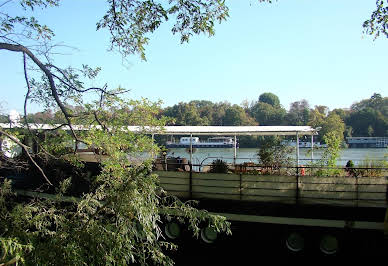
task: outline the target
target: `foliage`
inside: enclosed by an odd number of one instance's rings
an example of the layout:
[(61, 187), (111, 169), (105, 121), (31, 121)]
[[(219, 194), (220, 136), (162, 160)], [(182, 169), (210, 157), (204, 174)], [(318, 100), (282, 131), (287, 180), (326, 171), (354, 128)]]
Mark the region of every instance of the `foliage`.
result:
[(168, 107), (163, 110), (164, 115), (175, 119), (175, 125), (255, 125), (256, 123), (245, 111), (244, 109), (237, 105), (232, 105), (226, 102), (214, 103), (207, 101), (192, 101), (185, 103), (181, 102), (171, 107)]
[(317, 166), (322, 166), (326, 167), (326, 168), (318, 170), (315, 175), (321, 176), (319, 175), (330, 176), (337, 176), (342, 175), (342, 170), (338, 169), (337, 166), (337, 161), (340, 155), (341, 141), (341, 137), (335, 132), (330, 132), (323, 136), (326, 145), (327, 143), (327, 147), (324, 151), (321, 158), (318, 163), (319, 165)]
[(319, 139), (327, 144), (324, 136), (331, 132), (337, 135), (337, 136), (341, 142), (344, 138), (345, 124), (341, 117), (335, 112), (328, 112), (328, 108), (325, 106), (316, 106), (315, 109), (310, 112), (310, 119), (308, 124), (314, 128), (321, 127), (318, 138)]
[(238, 126), (255, 125), (257, 124), (245, 111), (243, 108), (235, 104), (236, 105), (231, 106), (225, 110), (225, 116), (223, 120), (224, 121), (223, 125), (228, 126)]
[(267, 126), (276, 125), (282, 125), (286, 114), (286, 110), (283, 108), (279, 106), (273, 106), (270, 104), (262, 102), (256, 102), (258, 103), (254, 104), (250, 110), (251, 115), (255, 118), (259, 125)]
[[(189, 226), (196, 235), (199, 231), (198, 224), (210, 218), (209, 222), (219, 231), (227, 230), (225, 221), (219, 217), (212, 216), (205, 212), (193, 209), (190, 204), (180, 202), (177, 198), (163, 197), (157, 185), (157, 176), (153, 175), (147, 166), (140, 166), (136, 168), (119, 169), (105, 168), (96, 182), (100, 184), (94, 192), (87, 193), (78, 201), (74, 203), (63, 203), (57, 199), (64, 199), (59, 195), (51, 198), (33, 200), (27, 204), (22, 204), (11, 201), (7, 198), (2, 198), (1, 219), (2, 228), (1, 233), (3, 239), (9, 239), (8, 235), (13, 235), (11, 244), (19, 249), (17, 256), (21, 259), (25, 259), (28, 264), (41, 265), (52, 261), (56, 265), (95, 265), (103, 262), (108, 265), (145, 264), (172, 264), (171, 260), (163, 254), (167, 250), (176, 248), (176, 246), (163, 240), (162, 232), (159, 227), (162, 210), (174, 211), (188, 220)], [(126, 171), (125, 175), (118, 176), (118, 171)], [(28, 245), (19, 244), (28, 241)], [(6, 201), (8, 206), (3, 206)], [(20, 252), (22, 247), (25, 252)], [(163, 206), (161, 210), (158, 205)], [(113, 174), (116, 180), (112, 178)]]
[(375, 93), (368, 99), (366, 99), (352, 105), (351, 107), (349, 116), (345, 120), (347, 125), (349, 125), (352, 129), (352, 136), (365, 136), (378, 137), (387, 136), (388, 130), (388, 97), (383, 97), (379, 94)]
[(287, 123), (291, 125), (300, 126), (307, 125), (309, 119), (310, 109), (307, 100), (303, 99), (304, 100), (294, 102), (290, 104), (290, 108), (288, 114), (287, 112), (286, 119)]
[[(335, 131), (342, 140), (344, 137), (359, 136), (387, 136), (388, 128), (388, 107), (387, 97), (383, 97), (378, 94), (374, 94), (370, 99), (366, 99), (352, 105), (351, 110), (339, 109), (335, 109), (330, 112), (326, 106), (317, 106), (313, 109), (309, 109), (309, 103), (305, 100), (298, 101), (291, 103), (290, 109), (286, 114), (284, 109), (280, 108), (275, 108), (266, 103), (252, 103), (252, 105), (244, 108), (238, 105), (232, 105), (226, 102), (216, 103), (209, 101), (191, 101), (187, 103), (181, 102), (172, 106), (161, 109), (159, 114), (173, 118), (168, 124), (183, 125), (229, 125), (233, 126), (256, 125), (305, 125), (307, 124), (315, 128), (321, 127), (320, 134), (314, 140), (324, 142), (323, 137), (328, 132)], [(28, 115), (28, 120), (32, 122), (62, 123), (65, 121), (63, 117), (61, 118), (58, 112), (48, 110), (45, 112)], [(240, 147), (256, 147), (258, 142), (257, 137), (247, 136), (241, 136), (239, 140)]]
[(292, 149), (292, 147), (282, 144), (281, 139), (277, 136), (265, 136), (260, 142), (260, 148), (257, 154), (258, 155), (259, 163), (260, 164), (271, 169), (278, 169), (282, 167), (291, 165), (291, 159), (289, 155)]
[[(141, 126), (140, 122), (152, 127), (160, 126), (165, 123), (165, 119), (156, 117), (157, 107), (147, 101), (119, 101), (116, 95), (107, 96), (103, 102), (86, 106), (87, 114), (74, 121), (90, 125), (103, 126), (104, 130), (92, 126), (88, 132), (77, 132), (77, 137), (90, 146), (97, 148), (104, 154), (100, 174), (94, 177), (90, 187), (77, 202), (63, 203), (63, 194), (73, 195), (69, 179), (58, 180), (52, 184), (59, 183), (57, 196), (44, 199), (37, 199), (23, 203), (17, 203), (8, 195), (3, 195), (2, 202), (10, 203), (3, 208), (0, 217), (2, 226), (1, 234), (4, 239), (13, 239), (21, 245), (31, 245), (32, 249), (20, 255), (30, 264), (41, 265), (53, 260), (57, 265), (106, 264), (172, 264), (171, 259), (164, 255), (165, 251), (176, 248), (176, 246), (164, 240), (160, 225), (165, 215), (161, 210), (167, 209), (178, 214), (188, 221), (195, 235), (199, 230), (199, 224), (206, 220), (220, 231), (228, 231), (228, 224), (224, 218), (211, 215), (207, 212), (196, 210), (188, 203), (181, 202), (176, 198), (168, 197), (158, 183), (158, 177), (151, 172), (151, 162), (149, 157), (140, 157), (140, 153), (157, 153), (158, 149), (146, 134), (137, 134), (123, 130), (123, 126), (135, 124)], [(80, 164), (82, 169), (83, 162), (71, 150), (59, 149), (60, 140), (64, 140), (66, 134), (55, 134), (41, 143), (45, 151), (64, 160), (63, 170), (76, 168), (66, 163), (71, 157)], [(52, 159), (45, 161), (42, 157), (41, 163), (48, 174)], [(83, 178), (82, 174), (74, 174), (74, 178)], [(118, 112), (124, 108), (128, 108), (128, 112)], [(94, 116), (95, 112), (99, 114), (97, 122)], [(37, 152), (36, 159), (44, 155)], [(143, 128), (142, 132), (147, 133), (148, 128)], [(67, 177), (59, 173), (54, 176)], [(56, 171), (61, 171), (59, 167), (54, 167)], [(67, 138), (71, 140), (71, 135), (67, 134)]]
[(383, 0), (376, 0), (376, 10), (372, 12), (371, 17), (368, 21), (367, 19), (363, 24), (365, 34), (374, 35), (375, 39), (380, 36), (380, 34), (384, 35), (388, 38), (388, 2), (387, 2)]
[(215, 159), (210, 165), (210, 169), (209, 172), (214, 173), (228, 173), (229, 169), (229, 168), (228, 164), (224, 161), (219, 159)]
[(259, 100), (258, 102), (266, 103), (274, 107), (276, 107), (280, 106), (280, 102), (279, 97), (274, 94), (269, 92), (265, 92), (267, 93), (264, 93), (259, 96)]
[(369, 158), (365, 158), (363, 161), (358, 164), (356, 169), (355, 171), (355, 175), (359, 177), (383, 177), (387, 175), (387, 162), (371, 160)]
[(345, 125), (340, 116), (334, 113), (330, 113), (325, 119), (323, 123), (322, 124), (322, 128), (320, 132), (320, 133), (323, 137), (324, 142), (327, 144), (325, 136), (330, 133), (335, 134), (338, 138), (340, 142), (343, 140), (343, 134), (345, 129)]
[[(193, 208), (190, 203), (181, 202), (176, 198), (167, 196), (159, 185), (157, 176), (152, 174), (150, 154), (157, 154), (158, 148), (151, 139), (152, 132), (163, 130), (162, 126), (169, 121), (161, 113), (160, 103), (152, 103), (147, 100), (133, 101), (120, 97), (127, 91), (122, 88), (109, 89), (106, 84), (99, 86), (94, 80), (101, 69), (97, 67), (93, 68), (87, 65), (66, 67), (56, 66), (52, 57), (55, 46), (50, 42), (55, 32), (34, 17), (36, 9), (44, 9), (61, 4), (59, 0), (28, 0), (11, 1), (5, 0), (0, 3), (0, 50), (23, 55), (21, 63), (26, 84), (23, 122), (26, 129), (20, 133), (0, 128), (0, 134), (9, 137), (23, 148), (23, 156), (14, 160), (1, 159), (1, 175), (10, 176), (17, 168), (27, 179), (43, 175), (46, 181), (39, 191), (50, 192), (43, 198), (31, 199), (18, 197), (5, 193), (1, 195), (0, 233), (3, 245), (8, 249), (2, 263), (15, 259), (21, 262), (25, 259), (26, 264), (41, 265), (53, 264), (62, 265), (81, 265), (173, 264), (164, 251), (177, 247), (165, 240), (160, 227), (163, 217), (169, 215), (166, 209), (187, 220), (194, 235), (198, 235), (200, 223), (206, 221), (218, 231), (230, 231), (226, 219)], [(145, 60), (144, 48), (148, 41), (148, 35), (169, 19), (173, 19), (172, 32), (181, 35), (181, 42), (187, 42), (192, 35), (204, 33), (210, 36), (214, 34), (214, 24), (227, 19), (228, 9), (223, 1), (168, 1), (162, 4), (155, 1), (107, 0), (108, 10), (97, 24), (97, 29), (108, 29), (111, 39), (110, 50), (118, 50), (122, 55), (137, 54)], [(81, 144), (94, 151), (93, 158), (98, 164), (94, 163), (95, 172), (89, 171), (90, 162), (76, 152)], [(31, 101), (40, 105), (48, 111), (32, 116), (28, 114), (28, 106)], [(52, 130), (32, 130), (30, 123), (42, 122), (54, 125)], [(137, 134), (125, 130), (128, 125), (139, 126)], [(76, 183), (87, 183), (82, 191), (75, 191)], [(75, 200), (67, 200), (69, 195), (81, 197)], [(78, 130), (76, 125), (82, 125), (86, 130)], [(3, 165), (13, 166), (4, 170)], [(60, 122), (60, 127), (52, 124)], [(61, 130), (66, 126), (68, 132)]]
[(112, 48), (115, 47), (124, 55), (136, 53), (141, 55), (142, 59), (145, 59), (145, 46), (149, 40), (147, 34), (154, 32), (162, 23), (168, 21), (171, 17), (176, 20), (171, 29), (173, 34), (180, 34), (181, 38), (181, 43), (188, 42), (190, 38), (193, 34), (197, 34), (204, 33), (210, 36), (214, 35), (214, 24), (216, 21), (221, 22), (228, 17), (228, 9), (223, 1), (176, 1), (178, 0), (169, 1), (163, 4), (152, 1), (144, 1), (122, 0), (115, 1), (109, 0), (110, 7), (104, 16), (97, 24), (97, 29), (108, 28), (111, 34), (111, 38)]
[[(18, 238), (14, 237), (7, 237), (1, 234), (0, 241), (0, 265), (9, 265), (16, 264), (25, 262), (25, 255), (32, 251), (32, 244), (21, 244)], [(11, 181), (5, 180), (0, 187), (0, 213), (3, 218), (10, 215), (7, 212), (7, 203), (6, 198), (12, 196), (11, 185)], [(3, 222), (1, 226), (4, 226)]]
[(345, 167), (345, 171), (347, 172), (349, 176), (355, 176), (356, 174), (356, 169), (354, 169), (355, 166), (352, 160), (349, 160), (346, 165)]

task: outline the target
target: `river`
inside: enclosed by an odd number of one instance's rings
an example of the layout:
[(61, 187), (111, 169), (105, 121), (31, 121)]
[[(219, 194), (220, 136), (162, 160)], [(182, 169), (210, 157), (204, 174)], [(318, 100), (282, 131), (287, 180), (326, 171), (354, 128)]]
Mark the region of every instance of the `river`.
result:
[[(378, 162), (383, 162), (388, 160), (388, 149), (380, 148), (349, 148), (340, 150), (340, 157), (337, 162), (338, 166), (344, 166), (348, 160), (352, 160), (357, 166), (365, 160), (368, 160)], [(216, 159), (221, 159), (229, 163), (233, 163), (234, 152), (234, 148), (199, 148), (193, 151), (193, 164), (202, 164), (204, 165), (209, 164)], [(236, 163), (253, 162), (258, 163), (257, 155), (258, 148), (237, 148), (237, 156)], [(168, 155), (169, 156), (184, 158), (190, 159), (190, 155), (185, 148), (175, 148), (169, 150)], [(301, 148), (299, 151), (300, 164), (306, 164), (311, 161), (311, 149)], [(319, 160), (325, 150), (323, 149), (317, 149), (313, 151), (313, 160)], [(290, 158), (296, 158), (296, 149), (290, 154)]]

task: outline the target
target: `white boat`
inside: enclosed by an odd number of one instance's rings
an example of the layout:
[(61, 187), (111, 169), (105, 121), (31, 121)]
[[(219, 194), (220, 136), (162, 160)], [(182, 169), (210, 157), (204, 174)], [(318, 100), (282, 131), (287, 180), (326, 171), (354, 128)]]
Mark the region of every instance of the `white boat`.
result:
[(169, 148), (185, 148), (190, 147), (191, 144), (193, 148), (232, 148), (235, 146), (233, 137), (212, 137), (207, 139), (209, 140), (201, 142), (199, 138), (197, 137), (181, 137), (179, 141), (180, 142), (167, 141), (166, 143), (166, 147)]
[[(311, 148), (312, 146), (312, 145), (311, 141), (299, 141), (299, 148)], [(292, 140), (285, 140), (280, 143), (283, 145), (288, 145), (286, 146), (296, 147), (296, 141)], [(313, 147), (318, 148), (326, 148), (327, 146), (327, 144), (322, 144), (319, 142), (314, 142), (313, 145)]]

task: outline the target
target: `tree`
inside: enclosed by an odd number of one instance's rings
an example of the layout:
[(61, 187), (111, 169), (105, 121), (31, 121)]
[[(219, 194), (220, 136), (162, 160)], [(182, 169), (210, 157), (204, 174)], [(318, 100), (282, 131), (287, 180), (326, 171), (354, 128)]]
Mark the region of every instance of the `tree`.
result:
[(259, 102), (266, 103), (274, 107), (276, 107), (280, 106), (280, 102), (279, 98), (275, 94), (266, 92), (268, 93), (264, 93), (259, 96)]
[(206, 125), (209, 123), (206, 117), (204, 118), (201, 117), (199, 112), (195, 104), (191, 103), (185, 103), (181, 102), (171, 107), (167, 107), (164, 111), (164, 115), (171, 117), (175, 119), (175, 125)]
[[(159, 115), (160, 103), (151, 103), (145, 100), (133, 101), (121, 98), (124, 88), (108, 89), (108, 85), (92, 86), (86, 85), (99, 74), (100, 68), (92, 68), (87, 65), (79, 67), (62, 67), (55, 64), (51, 52), (54, 46), (50, 41), (55, 32), (31, 15), (38, 8), (46, 9), (60, 4), (60, 0), (21, 0), (17, 2), (21, 9), (11, 13), (7, 8), (13, 1), (0, 1), (0, 52), (20, 53), (26, 85), (24, 116), (25, 129), (17, 131), (0, 128), (0, 134), (12, 140), (24, 149), (23, 156), (15, 160), (2, 160), (1, 167), (20, 162), (24, 167), (20, 172), (25, 175), (43, 176), (47, 187), (45, 192), (56, 193), (54, 197), (28, 202), (17, 202), (10, 188), (10, 183), (5, 181), (0, 190), (0, 231), (1, 241), (7, 253), (2, 255), (0, 263), (13, 264), (25, 261), (29, 264), (45, 264), (50, 260), (62, 265), (99, 264), (172, 264), (171, 260), (163, 252), (176, 246), (163, 240), (160, 223), (163, 216), (171, 217), (168, 211), (180, 211), (184, 215), (178, 220), (189, 223), (194, 235), (198, 235), (200, 222), (206, 221), (217, 231), (228, 231), (228, 225), (222, 217), (210, 215), (172, 197), (168, 196), (158, 184), (157, 177), (151, 173), (151, 160), (139, 160), (139, 152), (158, 152), (158, 149), (147, 134), (151, 133), (143, 126), (160, 127), (168, 121)], [(225, 20), (228, 15), (228, 10), (223, 1), (169, 1), (162, 4), (154, 1), (108, 0), (106, 13), (97, 24), (97, 29), (107, 29), (111, 37), (110, 50), (118, 50), (122, 55), (137, 54), (145, 60), (145, 46), (148, 41), (148, 35), (169, 19), (176, 20), (171, 29), (174, 34), (180, 34), (182, 42), (187, 42), (192, 35), (204, 33), (213, 36), (215, 22)], [(48, 132), (32, 131), (28, 122), (28, 105), (33, 100), (46, 108), (59, 109), (59, 118), (64, 124)], [(95, 148), (103, 158), (97, 175), (90, 177), (87, 166), (76, 153), (76, 148), (80, 143)], [(75, 195), (71, 185), (74, 179), (89, 179), (89, 186), (80, 199), (66, 203), (57, 201), (66, 199), (65, 195)], [(134, 134), (122, 130), (126, 125), (139, 125), (143, 134)], [(89, 127), (89, 131), (76, 131), (76, 123)], [(88, 101), (87, 93), (98, 95), (98, 101)], [(60, 129), (64, 126), (68, 126), (70, 135)], [(28, 147), (30, 139), (39, 147)]]
[(250, 111), (251, 114), (259, 124), (265, 126), (282, 125), (286, 114), (286, 110), (280, 106), (274, 106), (270, 104), (263, 102), (258, 101), (255, 105), (253, 105)]
[(281, 142), (281, 138), (278, 136), (267, 136), (261, 137), (260, 144), (260, 148), (257, 154), (258, 155), (259, 163), (268, 168), (268, 173), (271, 174), (274, 169), (278, 170), (282, 167), (291, 166), (291, 160), (289, 156), (292, 149), (291, 147), (286, 145)]
[(340, 142), (341, 141), (342, 141), (344, 137), (345, 125), (343, 121), (340, 117), (340, 116), (334, 113), (330, 113), (324, 120), (322, 124), (322, 128), (320, 131), (320, 135), (321, 135), (325, 138), (324, 136), (328, 135), (328, 133), (332, 133), (330, 134), (336, 135)]
[(235, 104), (236, 105), (231, 106), (225, 110), (225, 114), (224, 123), (225, 126), (241, 126), (254, 125), (256, 124), (254, 120), (248, 115), (242, 107)]
[(259, 125), (267, 126), (272, 125), (281, 125), (283, 122), (286, 114), (286, 110), (280, 105), (280, 100), (275, 94), (271, 93), (264, 93), (259, 96), (258, 101), (252, 103), (249, 109), (249, 114), (257, 121)]
[(294, 125), (298, 126), (307, 125), (309, 119), (310, 109), (307, 100), (303, 99), (304, 100), (294, 102), (290, 104), (290, 109), (288, 113), (287, 112), (286, 120), (290, 125)]
[(387, 136), (388, 130), (388, 97), (382, 97), (379, 93), (374, 93), (369, 99), (365, 99), (352, 105), (349, 114), (346, 118), (346, 122), (353, 130), (353, 136), (381, 136), (379, 137)]
[(319, 133), (318, 140), (325, 141), (325, 137), (329, 133), (336, 135), (341, 142), (344, 137), (345, 128), (345, 124), (339, 115), (335, 112), (329, 112), (328, 107), (324, 106), (315, 106), (315, 109), (310, 112), (310, 116), (308, 124), (315, 128), (321, 127)]
[(348, 110), (343, 109), (339, 108), (332, 110), (331, 113), (334, 113), (340, 116), (340, 118), (344, 121), (349, 117), (350, 113), (350, 111)]
[(325, 169), (320, 169), (316, 174), (318, 175), (337, 176), (341, 174), (341, 170), (337, 169), (336, 170), (337, 165), (337, 161), (340, 155), (341, 140), (341, 136), (336, 133), (337, 132), (332, 131), (327, 133), (323, 136), (324, 141), (327, 145), (327, 148), (322, 155), (321, 159), (319, 160), (319, 164), (323, 165), (329, 168)]

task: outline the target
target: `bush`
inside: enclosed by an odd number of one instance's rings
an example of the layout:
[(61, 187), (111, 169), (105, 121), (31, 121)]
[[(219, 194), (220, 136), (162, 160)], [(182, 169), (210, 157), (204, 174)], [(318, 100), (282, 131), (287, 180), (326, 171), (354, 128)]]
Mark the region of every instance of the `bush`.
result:
[(229, 167), (225, 161), (218, 159), (216, 160), (214, 160), (210, 166), (210, 168), (209, 172), (214, 173), (228, 173), (229, 169)]
[(278, 169), (282, 166), (289, 166), (291, 163), (291, 159), (289, 155), (292, 149), (292, 147), (282, 144), (280, 138), (276, 136), (270, 136), (264, 138), (260, 145), (260, 148), (257, 154), (259, 161), (259, 163), (266, 167), (273, 169)]
[(383, 163), (385, 162), (378, 161), (374, 161), (367, 158), (357, 165), (359, 169), (357, 169), (355, 174), (359, 177), (382, 177), (387, 174), (385, 173), (383, 168), (387, 166)]

